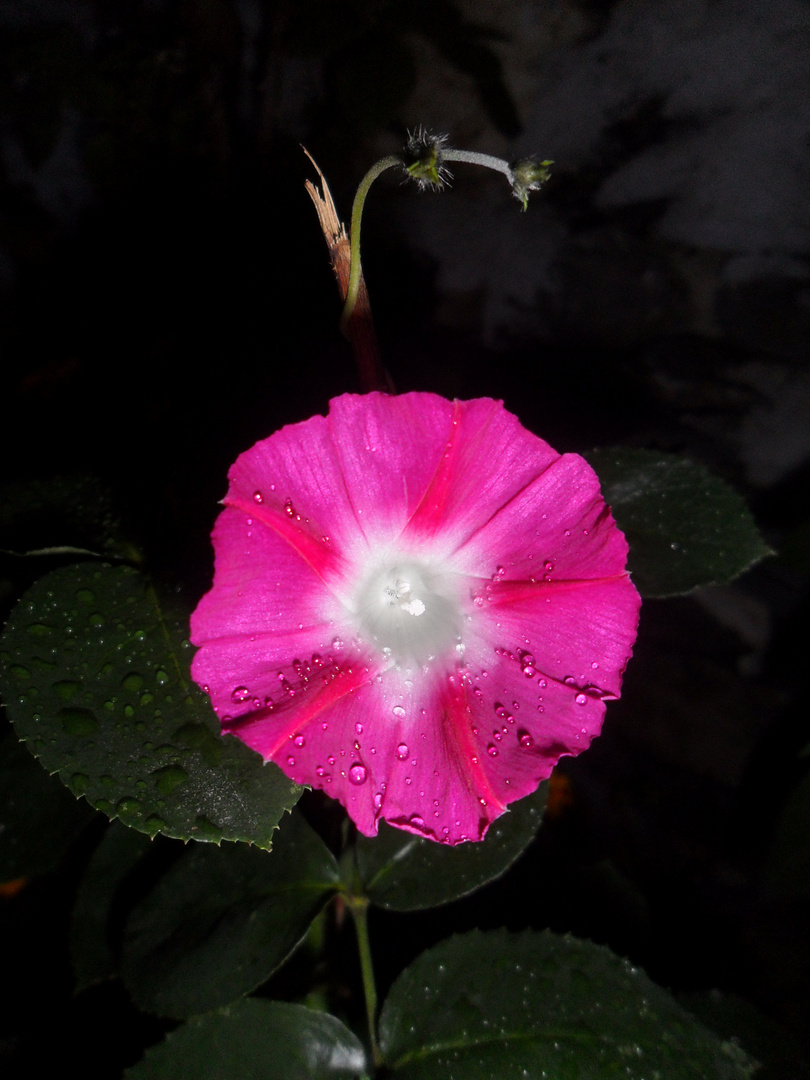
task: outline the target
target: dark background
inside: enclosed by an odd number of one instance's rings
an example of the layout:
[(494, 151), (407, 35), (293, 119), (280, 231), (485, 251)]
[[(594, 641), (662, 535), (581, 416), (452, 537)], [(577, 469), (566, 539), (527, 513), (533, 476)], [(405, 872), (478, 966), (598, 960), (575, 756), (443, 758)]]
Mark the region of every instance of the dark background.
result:
[[(364, 230), (364, 264), (384, 360), (397, 389), (497, 397), (560, 452), (620, 443), (686, 453), (729, 480), (746, 496), (775, 555), (736, 584), (646, 604), (622, 700), (610, 706), (604, 734), (587, 754), (560, 767), (548, 822), (533, 847), (504, 881), (444, 911), (372, 921), (382, 988), (425, 946), (465, 926), (552, 926), (608, 943), (679, 993), (720, 988), (753, 1004), (802, 1042), (809, 1019), (810, 810), (795, 794), (806, 773), (808, 624), (810, 407), (807, 343), (810, 326), (810, 5), (805, 2), (601, 2), (541, 0), (483, 5), (451, 0), (128, 0), (6, 0), (0, 13), (0, 379), (4, 551), (83, 541), (71, 514), (29, 509), (26, 484), (65, 475), (99, 476), (154, 572), (182, 591), (190, 609), (211, 581), (210, 529), (237, 453), (280, 426), (325, 410), (330, 397), (359, 387), (350, 350), (337, 331), (339, 304), (323, 240), (302, 182), (313, 174), (300, 143), (320, 162), (345, 219), (363, 171), (420, 123), (450, 134), (453, 145), (514, 157), (531, 152), (556, 160), (552, 179), (523, 216), (501, 178), (458, 165), (450, 192), (423, 195), (386, 176), (371, 192)], [(0, 902), (7, 1007), (0, 1023), (0, 1057), (23, 1070), (56, 1050), (83, 1055), (87, 1076), (115, 1076), (162, 1028), (134, 1014), (117, 986), (73, 997), (65, 940), (70, 898), (88, 850), (80, 846), (61, 866)], [(28, 583), (54, 563), (0, 554), (0, 600), (6, 612)], [(294, 997), (296, 973), (275, 978), (272, 992)]]

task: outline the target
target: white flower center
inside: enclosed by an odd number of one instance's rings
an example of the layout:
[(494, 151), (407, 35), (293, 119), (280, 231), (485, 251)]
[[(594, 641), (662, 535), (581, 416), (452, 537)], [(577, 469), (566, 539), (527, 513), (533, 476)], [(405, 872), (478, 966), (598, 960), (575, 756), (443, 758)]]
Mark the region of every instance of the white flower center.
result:
[(399, 666), (422, 664), (451, 651), (459, 643), (462, 618), (457, 576), (416, 561), (404, 561), (377, 568), (362, 582), (356, 595), (356, 610), (361, 636), (381, 649), (388, 652)]

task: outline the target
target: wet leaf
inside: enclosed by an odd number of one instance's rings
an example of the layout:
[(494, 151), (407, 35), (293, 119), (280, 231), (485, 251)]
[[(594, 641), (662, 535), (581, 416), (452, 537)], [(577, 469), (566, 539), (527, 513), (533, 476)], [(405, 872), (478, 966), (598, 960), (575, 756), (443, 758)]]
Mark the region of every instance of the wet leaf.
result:
[(670, 1080), (742, 1080), (752, 1075), (754, 1064), (735, 1043), (726, 1043), (705, 1028), (638, 969), (599, 945), (550, 933), (474, 932), (450, 939), (422, 955), (395, 981), (380, 1017), (380, 1043), (385, 1060), (397, 1080), (490, 1080), (494, 1077), (607, 1078), (618, 1076), (633, 1080), (659, 1075)]
[(252, 999), (247, 1000), (195, 1017), (167, 1035), (163, 1042), (149, 1049), (141, 1062), (125, 1071), (125, 1080), (283, 1080), (362, 1080), (366, 1076), (364, 1051), (357, 1037), (336, 1018), (326, 1013), (312, 1011), (300, 1005)]
[(378, 836), (373, 838), (359, 836), (357, 843), (357, 866), (365, 893), (374, 904), (391, 910), (408, 911), (433, 907), (462, 897), (502, 875), (528, 846), (539, 828), (547, 795), (547, 783), (543, 783), (536, 793), (511, 805), (508, 812), (494, 822), (483, 841), (448, 847), (381, 824)]
[(243, 845), (191, 845), (131, 914), (125, 932), (121, 974), (135, 1002), (145, 1010), (166, 1016), (187, 1017), (235, 1000), (265, 981), (301, 942), (314, 918), (339, 885), (338, 868), (332, 855), (299, 814), (295, 814), (282, 822), (271, 853)]
[(634, 582), (643, 596), (658, 597), (684, 594), (700, 586), (730, 582), (771, 552), (759, 534), (751, 514), (741, 496), (724, 481), (700, 465), (679, 456), (640, 449), (599, 449), (585, 455), (600, 479), (603, 494), (630, 546), (629, 566)]
[(15, 607), (0, 641), (0, 685), (15, 729), (49, 772), (56, 772), (77, 796), (84, 795), (93, 806), (146, 833), (205, 840), (240, 839), (268, 848), (281, 815), (296, 802), (301, 792), (273, 765), (264, 766), (260, 757), (235, 738), (223, 738), (209, 702), (189, 678), (190, 647), (185, 619), (165, 610), (146, 576), (128, 567), (82, 563), (56, 570), (37, 581)]

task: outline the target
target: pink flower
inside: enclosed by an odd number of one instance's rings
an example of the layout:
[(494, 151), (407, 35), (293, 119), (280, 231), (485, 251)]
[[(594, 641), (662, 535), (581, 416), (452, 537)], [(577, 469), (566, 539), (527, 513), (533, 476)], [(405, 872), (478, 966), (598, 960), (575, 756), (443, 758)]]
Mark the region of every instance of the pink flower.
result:
[(229, 473), (230, 486), (212, 536), (216, 554), (215, 582), (192, 616), (193, 677), (210, 695), (224, 732), (233, 733), (300, 784), (313, 785), (341, 801), (363, 834), (375, 835), (381, 817), (395, 826), (451, 844), (480, 838), (509, 803), (534, 791), (562, 755), (582, 752), (601, 729), (606, 699), (616, 698), (635, 636), (640, 599), (626, 572), (627, 545), (601, 496), (596, 475), (578, 454), (559, 455), (493, 399), (451, 402), (430, 393), (376, 394), (335, 398), (328, 415), (285, 427), (240, 456)]

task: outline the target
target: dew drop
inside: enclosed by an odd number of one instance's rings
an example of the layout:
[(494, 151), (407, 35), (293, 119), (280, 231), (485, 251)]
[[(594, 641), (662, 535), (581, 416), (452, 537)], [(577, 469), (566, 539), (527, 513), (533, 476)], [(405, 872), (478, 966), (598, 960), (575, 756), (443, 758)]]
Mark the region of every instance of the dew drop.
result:
[(397, 705), (393, 707), (392, 711), (394, 715), (401, 718), (405, 716), (405, 711), (404, 707), (400, 705)]
[(295, 758), (291, 756), (288, 756), (287, 761), (288, 765), (291, 766), (295, 766)]
[(232, 691), (231, 698), (236, 703), (240, 703), (246, 700), (250, 696), (250, 692), (246, 686), (238, 686)]
[(319, 777), (323, 777), (325, 773), (325, 769), (321, 766), (317, 766), (315, 771), (317, 776)]
[(359, 722), (355, 724), (355, 731), (358, 736), (363, 734), (363, 725)]
[(587, 703), (587, 698), (585, 694), (579, 694), (575, 697), (575, 701), (578, 705), (583, 706)]
[(549, 560), (544, 563), (544, 569), (547, 571), (552, 571), (554, 567), (554, 563), (553, 562)]
[(365, 783), (368, 775), (366, 768), (361, 764), (355, 764), (349, 769), (348, 776), (350, 783), (356, 786), (361, 785)]
[(260, 504), (263, 502), (263, 494), (259, 491), (255, 491), (253, 495), (253, 499), (255, 503)]
[(487, 753), (492, 757), (497, 757), (499, 753), (497, 747), (493, 744), (489, 744), (487, 747)]
[(379, 810), (382, 805), (383, 798), (381, 793), (376, 793), (373, 798), (373, 805), (375, 810)]
[(409, 747), (403, 743), (398, 745), (396, 752), (396, 755), (399, 760), (404, 760), (407, 758), (409, 751)]
[(299, 734), (293, 739), (295, 747), (301, 748), (305, 746), (305, 739), (303, 735)]
[(416, 828), (420, 829), (424, 827), (424, 821), (422, 817), (414, 813), (408, 820), (408, 824)]
[(288, 498), (285, 500), (284, 507), (285, 512), (289, 518), (293, 518), (297, 515), (293, 505), (292, 500)]
[(518, 739), (521, 746), (525, 748), (531, 748), (534, 744), (534, 740), (530, 733), (521, 728), (518, 732)]

